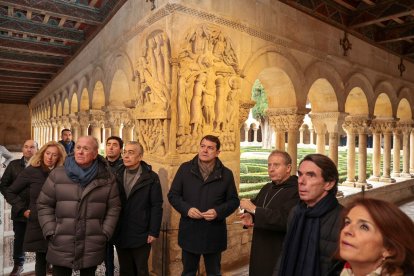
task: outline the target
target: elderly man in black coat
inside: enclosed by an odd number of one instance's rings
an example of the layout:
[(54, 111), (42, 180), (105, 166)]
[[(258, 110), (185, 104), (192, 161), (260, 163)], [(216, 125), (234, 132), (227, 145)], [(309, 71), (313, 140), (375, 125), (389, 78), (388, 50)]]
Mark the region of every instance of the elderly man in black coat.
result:
[(246, 211), (241, 217), (245, 227), (254, 227), (252, 241), (249, 270), (249, 276), (268, 276), (272, 275), (274, 267), (278, 259), (283, 247), (283, 241), (286, 234), (287, 223), (290, 210), (299, 202), (297, 176), (291, 176), (291, 168), (292, 160), (289, 154), (283, 151), (275, 150), (270, 153), (268, 160), (268, 172), (271, 182), (265, 185), (251, 202), (249, 199), (242, 199), (239, 206)]
[(199, 154), (190, 161), (184, 163), (180, 166), (171, 186), (168, 196), (169, 201), (174, 208), (181, 214), (181, 218), (179, 227), (178, 240), (179, 245), (182, 249), (183, 275), (188, 276), (196, 275), (201, 255), (203, 255), (206, 271), (208, 275), (221, 275), (221, 252), (227, 248), (227, 239), (226, 218), (234, 212), (239, 205), (239, 201), (235, 184), (233, 174), (228, 168), (226, 168), (218, 158), (220, 151), (220, 141), (217, 136), (207, 135), (201, 140), (200, 145)]
[(162, 207), (163, 199), (160, 181), (158, 176), (152, 169), (150, 165), (142, 161), (143, 153), (143, 148), (137, 141), (129, 141), (125, 146), (123, 157), (123, 164), (115, 173), (122, 205), (122, 209), (115, 234), (113, 240), (117, 250), (120, 267), (120, 275), (125, 276), (149, 276), (148, 261), (152, 243), (158, 238), (162, 219), (163, 209)]

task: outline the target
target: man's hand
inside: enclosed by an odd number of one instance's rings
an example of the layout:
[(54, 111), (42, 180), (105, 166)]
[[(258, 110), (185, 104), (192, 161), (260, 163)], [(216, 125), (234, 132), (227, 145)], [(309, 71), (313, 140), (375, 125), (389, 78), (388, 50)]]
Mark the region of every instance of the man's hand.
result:
[(240, 217), (244, 226), (249, 227), (253, 227), (254, 225), (252, 215), (249, 213), (244, 213), (239, 215), (241, 216)]
[(217, 211), (216, 213), (215, 209), (210, 209), (205, 212), (201, 213), (205, 220), (206, 219), (208, 221), (214, 220), (217, 216)]
[(203, 215), (202, 214), (197, 208), (193, 207), (189, 209), (188, 214), (189, 217), (195, 219), (203, 219)]
[(252, 203), (250, 199), (241, 199), (240, 203), (240, 207), (241, 209), (245, 209), (247, 212), (254, 213), (255, 209), (256, 211), (256, 206)]
[(149, 235), (147, 239), (147, 243), (150, 244), (157, 239), (156, 237)]

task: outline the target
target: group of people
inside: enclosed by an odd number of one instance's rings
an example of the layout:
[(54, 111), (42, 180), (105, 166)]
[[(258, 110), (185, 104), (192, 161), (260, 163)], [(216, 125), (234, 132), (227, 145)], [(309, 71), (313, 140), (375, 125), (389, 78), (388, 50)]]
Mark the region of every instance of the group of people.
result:
[[(338, 171), (332, 160), (321, 154), (308, 154), (299, 164), (298, 175), (291, 175), (292, 159), (286, 152), (274, 150), (268, 158), (268, 172), (271, 182), (265, 185), (254, 199), (239, 200), (233, 174), (218, 158), (221, 144), (218, 137), (206, 134), (200, 142), (198, 154), (191, 160), (182, 164), (178, 169), (167, 196), (171, 205), (181, 215), (177, 241), (182, 250), (182, 276), (196, 276), (202, 255), (207, 275), (221, 275), (221, 254), (227, 247), (226, 219), (240, 206), (243, 228), (253, 228), (249, 275), (255, 276), (318, 275), (412, 275), (414, 271), (414, 225), (410, 218), (392, 204), (376, 199), (360, 198), (344, 209), (336, 199), (338, 184)], [(143, 159), (144, 150), (138, 142), (131, 141), (124, 144), (120, 137), (112, 136), (106, 139), (105, 158), (98, 154), (99, 143), (93, 136), (82, 136), (74, 143), (69, 129), (63, 129), (61, 142), (47, 142), (38, 150), (37, 143), (31, 139), (24, 142), (22, 159), (10, 162), (1, 180), (0, 191), (12, 206), (13, 229), (15, 233), (13, 253), (14, 266), (10, 276), (19, 276), (23, 270), (24, 252), (36, 252), (35, 275), (46, 275), (49, 263), (53, 266), (53, 276), (72, 275), (72, 270), (79, 270), (81, 276), (94, 275), (99, 264), (105, 262), (105, 275), (114, 275), (114, 245), (117, 251), (121, 275), (149, 275), (148, 262), (152, 243), (158, 238), (163, 214), (163, 196), (159, 176)]]
[(271, 182), (264, 186), (254, 199), (241, 199), (240, 206), (244, 211), (240, 216), (245, 228), (253, 227), (253, 232), (249, 272), (251, 276), (271, 275), (275, 276), (298, 275), (308, 276), (331, 275), (349, 276), (400, 275), (414, 275), (414, 222), (394, 204), (373, 198), (356, 198), (346, 207), (341, 206), (336, 198), (338, 186), (338, 170), (330, 158), (321, 154), (309, 154), (300, 161), (297, 177), (291, 175), (292, 160), (287, 152), (274, 150), (268, 158), (268, 172)]

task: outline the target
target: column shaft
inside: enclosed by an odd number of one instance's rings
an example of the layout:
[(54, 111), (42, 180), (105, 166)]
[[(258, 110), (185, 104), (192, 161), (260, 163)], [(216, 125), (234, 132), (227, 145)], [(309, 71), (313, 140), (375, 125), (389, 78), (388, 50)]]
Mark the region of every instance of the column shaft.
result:
[(367, 176), (366, 171), (367, 165), (366, 167), (367, 159), (367, 134), (363, 133), (359, 133), (359, 146), (358, 151), (359, 149), (358, 158), (358, 183), (363, 184), (367, 183), (366, 182), (366, 178)]

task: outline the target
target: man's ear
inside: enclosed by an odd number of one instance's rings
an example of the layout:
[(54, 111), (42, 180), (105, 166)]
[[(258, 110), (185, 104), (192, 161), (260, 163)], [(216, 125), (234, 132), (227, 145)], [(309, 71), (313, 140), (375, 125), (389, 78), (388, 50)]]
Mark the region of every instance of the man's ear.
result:
[(325, 182), (324, 186), (325, 184), (324, 190), (326, 191), (330, 191), (335, 185), (335, 181), (327, 181), (329, 182)]

